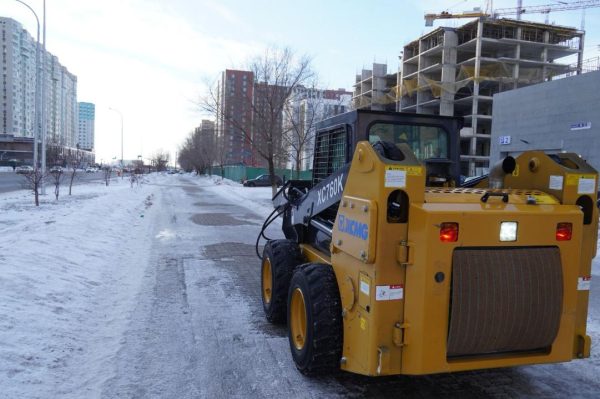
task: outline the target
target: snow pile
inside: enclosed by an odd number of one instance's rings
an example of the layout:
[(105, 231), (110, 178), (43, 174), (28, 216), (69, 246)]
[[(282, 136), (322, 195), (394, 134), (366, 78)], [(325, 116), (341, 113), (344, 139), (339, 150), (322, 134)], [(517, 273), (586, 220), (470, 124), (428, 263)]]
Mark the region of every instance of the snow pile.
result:
[[(157, 187), (144, 184), (132, 188), (127, 180), (114, 179), (109, 187), (97, 182), (75, 187), (72, 196), (61, 196), (57, 203), (50, 194), (42, 198), (40, 207), (34, 207), (32, 194), (24, 190), (0, 195), (0, 212), (2, 216), (0, 227), (0, 384), (3, 397), (52, 397), (100, 382), (105, 378), (102, 374), (108, 356), (115, 353), (147, 261), (145, 255), (151, 242), (148, 213), (156, 211), (152, 208), (153, 194)], [(164, 177), (154, 176), (149, 180), (158, 181)]]
[(242, 184), (229, 179), (223, 178), (219, 176), (215, 175), (210, 175), (212, 176), (204, 176), (200, 178), (205, 178), (212, 182), (213, 184), (218, 185), (224, 185), (234, 187), (243, 187), (243, 185)]
[(216, 193), (221, 196), (230, 200), (234, 203), (260, 214), (265, 218), (274, 210), (272, 200), (272, 187), (245, 187), (239, 183), (213, 175), (209, 177), (204, 176), (200, 177), (200, 184), (209, 186), (214, 183), (215, 187), (208, 187), (209, 190)]

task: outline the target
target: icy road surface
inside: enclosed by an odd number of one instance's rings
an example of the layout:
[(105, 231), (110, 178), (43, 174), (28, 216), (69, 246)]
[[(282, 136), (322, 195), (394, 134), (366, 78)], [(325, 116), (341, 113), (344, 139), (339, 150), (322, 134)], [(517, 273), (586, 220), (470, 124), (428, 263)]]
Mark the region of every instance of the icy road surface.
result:
[[(126, 181), (116, 180), (108, 188), (94, 183), (77, 189), (72, 197), (63, 196), (56, 202), (46, 197), (40, 208), (33, 207), (31, 197), (21, 191), (0, 196), (0, 398), (245, 398), (482, 397), (598, 397), (600, 392), (600, 290), (592, 284), (589, 333), (594, 343), (592, 358), (569, 363), (420, 377), (367, 378), (346, 373), (310, 379), (296, 372), (289, 351), (285, 328), (269, 325), (263, 317), (260, 296), (260, 264), (253, 247), (264, 217), (270, 212), (270, 188), (244, 188), (235, 183), (219, 184), (207, 178), (176, 176), (152, 176), (147, 183), (131, 188)], [(593, 269), (595, 282), (600, 276), (597, 260)], [(275, 225), (270, 234), (276, 236), (280, 227)]]

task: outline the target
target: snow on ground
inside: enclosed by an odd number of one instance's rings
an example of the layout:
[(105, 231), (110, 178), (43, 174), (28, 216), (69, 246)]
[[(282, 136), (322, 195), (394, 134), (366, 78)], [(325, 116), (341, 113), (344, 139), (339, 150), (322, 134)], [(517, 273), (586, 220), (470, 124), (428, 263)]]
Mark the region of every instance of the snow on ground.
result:
[[(73, 187), (73, 196), (67, 196), (65, 187), (57, 202), (51, 194), (43, 196), (39, 207), (34, 206), (32, 193), (24, 190), (0, 194), (0, 397), (49, 397), (68, 392), (97, 392), (102, 383), (111, 377), (111, 363), (119, 347), (139, 291), (152, 241), (152, 224), (159, 209), (151, 205), (162, 184), (171, 180), (172, 176), (155, 174), (146, 178), (146, 184), (131, 186), (127, 179), (114, 178), (108, 187), (101, 181)], [(197, 183), (241, 204), (266, 217), (272, 210), (270, 188), (245, 188), (240, 184), (218, 178), (190, 177)]]
[(262, 215), (266, 218), (273, 210), (272, 197), (272, 187), (245, 187), (241, 184), (227, 179), (223, 179), (217, 176), (201, 177), (201, 181), (211, 182), (216, 186), (210, 190), (217, 193), (221, 196), (231, 200), (236, 203), (253, 211)]
[[(109, 186), (99, 182), (74, 187), (72, 196), (62, 195), (57, 202), (52, 195), (43, 196), (39, 207), (34, 207), (32, 194), (24, 190), (0, 195), (0, 353), (0, 385), (3, 397), (55, 397), (70, 385), (74, 388), (100, 382), (107, 357), (116, 350), (146, 262), (145, 258), (151, 239), (137, 239), (148, 235), (151, 220), (153, 192), (157, 187), (144, 184), (132, 188), (127, 180), (114, 179)], [(165, 176), (152, 176), (150, 180), (158, 183)]]

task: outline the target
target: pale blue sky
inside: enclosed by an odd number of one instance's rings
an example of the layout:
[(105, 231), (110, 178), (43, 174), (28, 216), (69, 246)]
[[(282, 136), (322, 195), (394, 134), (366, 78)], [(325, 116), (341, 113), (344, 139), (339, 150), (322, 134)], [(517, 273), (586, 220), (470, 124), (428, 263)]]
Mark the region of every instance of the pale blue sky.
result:
[[(47, 46), (78, 79), (79, 101), (94, 102), (97, 107), (96, 139), (98, 160), (108, 160), (120, 153), (120, 124), (118, 116), (108, 107), (119, 108), (124, 116), (124, 157), (130, 159), (142, 153), (146, 157), (160, 147), (173, 153), (187, 134), (199, 123), (201, 116), (193, 107), (192, 100), (200, 95), (205, 79), (215, 79), (224, 68), (242, 68), (250, 55), (258, 53), (268, 45), (290, 46), (299, 53), (311, 55), (322, 84), (327, 87), (352, 89), (355, 74), (375, 61), (388, 63), (388, 71), (395, 71), (398, 67), (398, 57), (403, 45), (432, 29), (424, 26), (424, 11), (438, 12), (448, 9), (459, 12), (485, 6), (484, 1), (468, 0), (464, 1), (336, 0), (273, 1), (265, 0), (113, 0), (93, 1), (71, 0), (47, 0)], [(600, 7), (586, 11), (586, 58), (598, 55), (600, 40)], [(35, 35), (35, 24), (31, 13), (13, 0), (0, 0), (0, 15), (15, 18)], [(549, 20), (561, 25), (581, 27), (581, 10), (552, 13)], [(494, 8), (516, 7), (516, 0), (495, 0)], [(436, 21), (435, 26), (460, 26), (469, 20)], [(556, 3), (548, 0), (523, 0), (524, 6)], [(524, 15), (523, 19), (543, 22), (545, 15)], [(29, 4), (41, 13), (41, 0), (28, 0)]]

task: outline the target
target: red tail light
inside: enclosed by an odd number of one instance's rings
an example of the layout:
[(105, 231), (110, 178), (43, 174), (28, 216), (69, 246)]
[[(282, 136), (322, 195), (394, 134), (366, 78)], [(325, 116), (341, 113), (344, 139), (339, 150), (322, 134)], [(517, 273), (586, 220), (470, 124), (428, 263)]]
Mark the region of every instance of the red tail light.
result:
[(572, 236), (572, 224), (570, 223), (559, 223), (557, 224), (556, 233), (556, 240), (559, 241), (566, 241), (571, 240)]
[(458, 238), (458, 234), (459, 230), (458, 227), (458, 223), (450, 222), (441, 223), (439, 237), (440, 235), (440, 241), (445, 242), (456, 242)]

